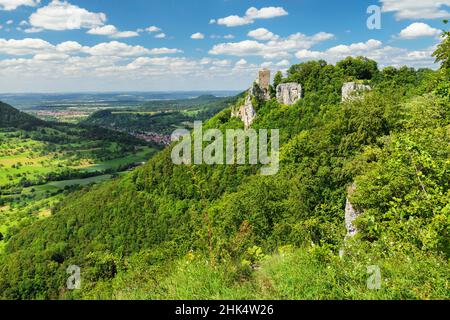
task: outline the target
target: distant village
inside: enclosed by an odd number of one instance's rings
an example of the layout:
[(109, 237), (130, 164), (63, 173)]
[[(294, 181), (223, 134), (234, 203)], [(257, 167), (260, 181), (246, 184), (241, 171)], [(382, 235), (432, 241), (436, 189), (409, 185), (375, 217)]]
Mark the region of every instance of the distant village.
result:
[(168, 145), (172, 142), (171, 137), (170, 135), (166, 135), (153, 132), (127, 132), (130, 134), (139, 139), (143, 140), (147, 142), (152, 142), (156, 143), (160, 145)]

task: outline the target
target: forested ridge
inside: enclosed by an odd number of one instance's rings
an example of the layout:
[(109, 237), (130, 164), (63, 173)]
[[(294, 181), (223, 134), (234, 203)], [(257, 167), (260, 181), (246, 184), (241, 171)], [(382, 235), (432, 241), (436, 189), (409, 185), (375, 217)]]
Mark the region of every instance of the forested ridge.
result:
[(15, 109), (11, 106), (0, 101), (0, 127), (20, 127), (41, 124), (44, 122), (25, 113), (19, 111)]
[[(261, 176), (257, 166), (177, 166), (172, 163), (170, 147), (162, 151), (145, 165), (121, 178), (77, 192), (55, 208), (52, 216), (11, 234), (0, 260), (0, 297), (8, 299), (365, 299), (448, 299), (450, 295), (450, 96), (449, 33), (445, 33), (435, 55), (442, 68), (436, 70), (388, 67), (380, 70), (375, 61), (363, 58), (348, 58), (332, 66), (321, 60), (292, 65), (285, 79), (278, 73), (275, 83), (296, 81), (304, 87), (304, 98), (292, 106), (279, 105), (275, 99), (259, 104), (253, 129), (280, 128), (280, 172), (273, 176)], [(363, 214), (356, 222), (360, 233), (345, 242), (344, 209), (351, 186), (350, 202)], [(374, 88), (363, 97), (341, 103), (341, 86), (346, 81), (366, 82)], [(212, 117), (205, 125), (210, 128), (243, 128), (241, 120), (231, 117), (231, 107)], [(82, 271), (82, 289), (74, 291), (65, 289), (69, 265), (79, 265)], [(381, 269), (382, 283), (379, 290), (368, 290), (367, 285), (367, 268), (374, 265)]]

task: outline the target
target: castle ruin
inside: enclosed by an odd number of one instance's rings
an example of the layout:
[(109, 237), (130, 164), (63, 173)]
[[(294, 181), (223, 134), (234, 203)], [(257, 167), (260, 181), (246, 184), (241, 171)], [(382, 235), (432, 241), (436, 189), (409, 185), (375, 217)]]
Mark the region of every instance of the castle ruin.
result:
[(276, 89), (276, 95), (277, 101), (281, 104), (287, 105), (290, 106), (294, 104), (299, 100), (301, 99), (302, 95), (302, 86), (297, 83), (291, 82), (289, 83), (283, 83), (278, 85)]
[(245, 99), (244, 104), (232, 110), (232, 116), (240, 118), (244, 123), (246, 128), (250, 127), (256, 117), (255, 107), (257, 107), (253, 105), (253, 98), (256, 98), (258, 100), (270, 100), (270, 86), (271, 74), (269, 69), (263, 69), (258, 72), (258, 77), (252, 86), (247, 92)]
[[(267, 101), (271, 99), (271, 71), (265, 68), (258, 71), (258, 77), (251, 88), (247, 92), (244, 103), (232, 110), (232, 116), (240, 118), (244, 123), (246, 128), (250, 127), (256, 117), (255, 106), (253, 104), (253, 98), (255, 98), (259, 101)], [(290, 106), (294, 104), (302, 98), (302, 87), (300, 84), (291, 82), (292, 83), (283, 83), (277, 86), (276, 91), (276, 97), (279, 103)]]
[(355, 82), (348, 82), (343, 84), (342, 91), (342, 102), (351, 101), (355, 100), (362, 99), (364, 93), (372, 90), (371, 86)]
[(268, 101), (270, 98), (270, 89), (271, 73), (269, 69), (263, 68), (265, 69), (260, 70), (257, 82), (261, 90), (263, 91), (264, 95)]

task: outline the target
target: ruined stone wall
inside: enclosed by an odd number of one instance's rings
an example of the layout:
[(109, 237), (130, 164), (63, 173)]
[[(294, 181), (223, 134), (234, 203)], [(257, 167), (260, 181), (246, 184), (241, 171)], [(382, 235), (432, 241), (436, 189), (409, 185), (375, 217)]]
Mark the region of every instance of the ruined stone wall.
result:
[(261, 89), (264, 90), (269, 91), (270, 89), (270, 82), (271, 78), (270, 71), (271, 70), (265, 69), (259, 71), (258, 83)]
[(342, 100), (343, 102), (357, 99), (361, 99), (363, 96), (364, 92), (370, 91), (373, 89), (368, 85), (361, 84), (354, 82), (348, 82), (343, 85), (342, 90)]
[(276, 95), (277, 99), (280, 104), (284, 104), (290, 106), (294, 104), (299, 100), (301, 99), (302, 95), (302, 87), (300, 84), (296, 83), (284, 83), (279, 85), (278, 85), (276, 89)]

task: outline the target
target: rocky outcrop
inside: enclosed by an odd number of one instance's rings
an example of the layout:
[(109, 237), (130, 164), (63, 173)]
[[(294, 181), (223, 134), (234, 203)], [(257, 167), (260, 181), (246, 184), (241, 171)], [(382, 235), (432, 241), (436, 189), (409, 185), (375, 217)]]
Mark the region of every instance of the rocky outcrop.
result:
[(344, 257), (346, 250), (345, 250), (348, 244), (348, 240), (354, 237), (358, 233), (358, 229), (355, 223), (356, 219), (361, 216), (362, 213), (355, 209), (353, 205), (350, 200), (351, 195), (352, 195), (357, 187), (354, 183), (348, 190), (347, 195), (345, 211), (345, 226), (347, 231), (347, 235), (345, 237), (344, 241), (344, 245), (339, 251), (339, 255), (341, 258)]
[(347, 198), (346, 206), (345, 211), (345, 223), (347, 231), (347, 238), (350, 238), (354, 236), (358, 233), (358, 229), (357, 228), (354, 224), (355, 220), (362, 214), (356, 210), (353, 206), (349, 199)]
[(233, 117), (237, 117), (241, 119), (243, 121), (246, 128), (250, 127), (256, 117), (256, 113), (253, 105), (251, 91), (250, 89), (245, 99), (245, 104), (234, 110), (233, 109), (232, 115)]
[(354, 82), (348, 82), (343, 85), (342, 90), (342, 102), (351, 100), (360, 99), (362, 98), (364, 92), (370, 91), (373, 89), (368, 85), (361, 84)]
[(232, 110), (232, 117), (237, 117), (241, 119), (244, 123), (246, 128), (250, 127), (254, 121), (256, 117), (256, 113), (254, 104), (254, 100), (259, 101), (265, 101), (270, 99), (265, 90), (261, 89), (259, 85), (255, 82), (251, 88), (248, 91), (246, 95), (244, 104)]
[(361, 212), (360, 212), (354, 208), (350, 200), (351, 195), (353, 194), (356, 188), (356, 184), (353, 184), (348, 190), (348, 196), (346, 201), (345, 214), (345, 223), (347, 231), (347, 235), (346, 238), (350, 238), (354, 236), (358, 233), (358, 230), (354, 223), (357, 218), (361, 215)]
[(232, 111), (231, 116), (240, 118), (244, 123), (246, 128), (250, 127), (254, 121), (256, 117), (256, 112), (254, 102), (258, 103), (270, 100), (270, 71), (266, 69), (259, 70), (258, 78), (253, 84), (246, 94), (244, 104), (236, 107)]
[(302, 87), (300, 84), (296, 83), (285, 83), (278, 85), (276, 91), (276, 97), (279, 103), (282, 104), (290, 106), (294, 104), (299, 100), (301, 99), (302, 93)]

